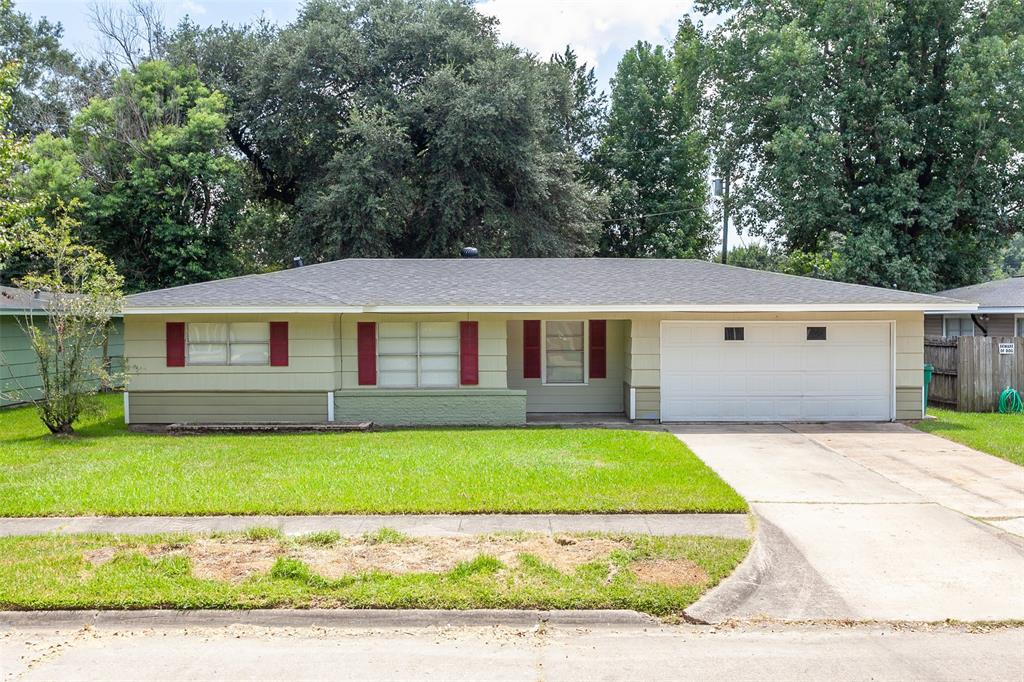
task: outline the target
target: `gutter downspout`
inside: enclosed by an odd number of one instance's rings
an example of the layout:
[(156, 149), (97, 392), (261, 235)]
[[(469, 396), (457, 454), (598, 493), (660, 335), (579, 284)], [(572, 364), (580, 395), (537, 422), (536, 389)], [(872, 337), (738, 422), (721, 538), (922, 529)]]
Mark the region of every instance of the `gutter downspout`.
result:
[(988, 337), (988, 330), (985, 326), (981, 324), (977, 314), (973, 313), (972, 312), (971, 317), (973, 323), (977, 328), (981, 330), (984, 337)]

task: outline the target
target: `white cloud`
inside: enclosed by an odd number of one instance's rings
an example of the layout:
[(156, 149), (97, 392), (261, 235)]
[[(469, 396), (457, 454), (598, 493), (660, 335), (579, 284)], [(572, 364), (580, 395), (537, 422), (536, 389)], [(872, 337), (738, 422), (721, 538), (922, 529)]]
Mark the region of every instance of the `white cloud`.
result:
[(182, 0), (178, 5), (182, 14), (187, 14), (194, 18), (201, 16), (206, 13), (206, 5), (203, 4), (194, 0)]
[(207, 10), (204, 5), (194, 0), (183, 0), (180, 4), (180, 9), (183, 14), (187, 14), (194, 18), (206, 14)]
[(603, 73), (610, 74), (622, 53), (640, 39), (655, 43), (667, 43), (674, 35), (677, 21), (691, 10), (692, 0), (483, 0), (476, 5), (479, 12), (496, 17), (500, 23), (499, 29), (503, 40), (514, 43), (545, 58), (571, 45), (581, 59)]

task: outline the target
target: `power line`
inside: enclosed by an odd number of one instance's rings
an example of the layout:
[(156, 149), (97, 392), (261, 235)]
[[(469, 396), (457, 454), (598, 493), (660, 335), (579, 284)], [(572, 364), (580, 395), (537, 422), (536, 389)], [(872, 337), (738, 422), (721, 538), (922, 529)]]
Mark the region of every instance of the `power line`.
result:
[(600, 221), (603, 223), (614, 222), (620, 222), (628, 220), (634, 220), (642, 218), (655, 217), (700, 211), (705, 210), (704, 207), (694, 208), (690, 208), (654, 213), (629, 216), (624, 216), (616, 218), (612, 218)]

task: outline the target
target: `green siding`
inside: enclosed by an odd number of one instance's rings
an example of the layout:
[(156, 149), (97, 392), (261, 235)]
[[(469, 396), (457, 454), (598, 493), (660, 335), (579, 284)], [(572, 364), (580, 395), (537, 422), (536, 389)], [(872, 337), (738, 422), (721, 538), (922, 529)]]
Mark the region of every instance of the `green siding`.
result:
[[(39, 398), (41, 386), (36, 357), (21, 326), (21, 317), (10, 315), (0, 316), (0, 407)], [(123, 322), (119, 319), (112, 322), (107, 347), (107, 356), (110, 360), (110, 366), (113, 371), (120, 372), (123, 366)], [(101, 351), (97, 349), (97, 357)]]
[(896, 387), (896, 419), (901, 420), (914, 420), (922, 418), (922, 389), (919, 387)]
[(638, 387), (636, 390), (636, 414), (635, 418), (642, 420), (660, 419), (660, 388), (644, 388)]
[(506, 389), (396, 390), (378, 389), (373, 391), (349, 390), (335, 392), (335, 420), (340, 422), (351, 421), (372, 421), (377, 424), (400, 426), (429, 425), (520, 425), (526, 422), (526, 392)]
[(0, 316), (0, 406), (12, 404), (39, 397), (40, 382), (36, 362), (36, 357), (30, 346), (17, 318), (13, 316)]
[(273, 423), (300, 423), (323, 422), (327, 421), (327, 392), (135, 392), (129, 391), (129, 421), (133, 424), (206, 423), (239, 423), (250, 422)]

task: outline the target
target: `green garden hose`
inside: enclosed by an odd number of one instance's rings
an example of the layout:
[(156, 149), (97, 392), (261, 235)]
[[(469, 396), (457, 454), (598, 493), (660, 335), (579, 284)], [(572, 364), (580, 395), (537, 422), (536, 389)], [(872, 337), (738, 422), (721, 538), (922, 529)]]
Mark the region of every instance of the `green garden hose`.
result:
[(1001, 393), (999, 401), (999, 413), (1024, 413), (1024, 402), (1019, 392), (1011, 387), (1006, 387)]

